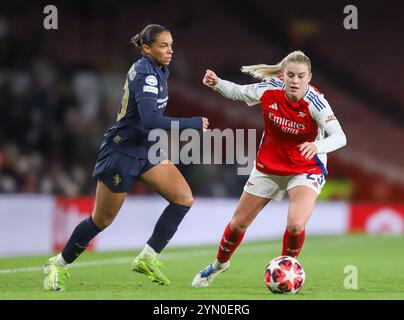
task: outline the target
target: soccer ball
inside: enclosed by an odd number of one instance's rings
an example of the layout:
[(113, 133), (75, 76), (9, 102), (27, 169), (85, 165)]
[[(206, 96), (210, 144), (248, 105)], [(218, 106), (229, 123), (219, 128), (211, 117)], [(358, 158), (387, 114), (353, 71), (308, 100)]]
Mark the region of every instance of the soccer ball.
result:
[(266, 285), (270, 291), (274, 293), (295, 294), (303, 287), (305, 279), (305, 274), (304, 270), (302, 266), (295, 258), (288, 256), (279, 256), (270, 261), (266, 268), (264, 277)]

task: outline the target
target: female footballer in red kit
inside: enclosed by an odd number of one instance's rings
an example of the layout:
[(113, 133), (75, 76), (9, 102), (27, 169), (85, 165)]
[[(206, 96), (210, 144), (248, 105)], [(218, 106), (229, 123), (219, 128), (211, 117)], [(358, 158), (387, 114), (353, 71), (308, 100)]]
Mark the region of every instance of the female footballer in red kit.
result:
[(261, 104), (265, 127), (255, 164), (232, 217), (225, 229), (221, 239), (216, 258), (212, 263), (197, 273), (191, 285), (195, 287), (208, 287), (215, 277), (229, 268), (232, 255), (241, 242), (248, 227), (263, 208), (272, 200), (280, 201), (287, 192), (289, 199), (289, 206), (286, 229), (283, 238), (282, 255), (298, 257), (305, 239), (305, 228), (321, 190), (325, 183), (327, 154), (346, 145), (346, 137), (328, 102), (318, 90), (309, 84), (312, 77), (310, 60), (302, 51), (295, 51), (287, 55), (278, 65), (256, 65), (243, 67), (241, 70), (265, 82), (248, 85), (240, 85), (221, 79), (212, 70), (207, 70), (202, 83), (229, 99), (245, 101), (248, 106)]

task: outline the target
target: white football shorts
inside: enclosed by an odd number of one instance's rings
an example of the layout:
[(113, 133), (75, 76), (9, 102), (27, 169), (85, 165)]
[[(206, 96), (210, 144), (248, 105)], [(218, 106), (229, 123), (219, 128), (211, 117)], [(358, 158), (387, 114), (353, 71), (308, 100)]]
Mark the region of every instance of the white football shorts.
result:
[(259, 171), (254, 167), (244, 187), (244, 191), (257, 196), (272, 199), (278, 201), (282, 200), (288, 190), (294, 187), (303, 185), (308, 187), (315, 191), (319, 195), (325, 183), (325, 175), (321, 174), (303, 174), (284, 176), (266, 174)]

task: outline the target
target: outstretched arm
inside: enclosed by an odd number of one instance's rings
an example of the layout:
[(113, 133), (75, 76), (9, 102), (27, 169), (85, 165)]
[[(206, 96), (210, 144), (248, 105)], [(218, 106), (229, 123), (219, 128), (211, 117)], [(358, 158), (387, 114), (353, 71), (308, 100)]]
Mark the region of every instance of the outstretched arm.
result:
[[(127, 79), (125, 85), (126, 107), (129, 99), (129, 95), (134, 94), (137, 105), (138, 112), (143, 126), (148, 129), (153, 129), (157, 128), (164, 129), (171, 129), (171, 124), (174, 120), (179, 122), (179, 129), (184, 129), (188, 128), (201, 129), (205, 131), (208, 127), (209, 123), (208, 119), (203, 117), (180, 118), (164, 116), (161, 112), (158, 111), (158, 82), (156, 77), (151, 74), (140, 74), (142, 73), (136, 75), (134, 79)], [(152, 79), (156, 82), (151, 82)]]
[(257, 105), (260, 101), (260, 92), (258, 84), (244, 85), (239, 85), (229, 81), (221, 79), (213, 71), (208, 69), (205, 74), (202, 83), (207, 86), (218, 92), (225, 97), (234, 100), (238, 100), (246, 102), (250, 106)]
[(207, 118), (199, 117), (186, 118), (182, 118), (170, 117), (162, 115), (157, 112), (157, 103), (155, 99), (151, 98), (144, 98), (138, 102), (138, 109), (141, 121), (144, 127), (148, 129), (153, 129), (157, 128), (166, 129), (171, 129), (171, 121), (179, 121), (179, 129), (193, 128), (196, 129), (207, 129), (209, 123)]

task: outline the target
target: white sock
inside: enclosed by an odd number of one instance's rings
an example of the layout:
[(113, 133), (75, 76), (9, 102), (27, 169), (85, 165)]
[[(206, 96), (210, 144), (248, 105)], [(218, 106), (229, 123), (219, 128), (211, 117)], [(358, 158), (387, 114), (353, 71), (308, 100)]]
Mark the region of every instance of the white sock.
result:
[(57, 256), (56, 261), (56, 263), (62, 267), (67, 267), (68, 265), (68, 264), (64, 259), (61, 253), (60, 252)]
[(152, 258), (157, 257), (157, 254), (154, 249), (147, 244), (146, 244), (143, 249), (139, 256), (143, 258)]
[(225, 268), (229, 263), (229, 261), (222, 263), (220, 263), (216, 258), (212, 264), (212, 266), (215, 270)]

